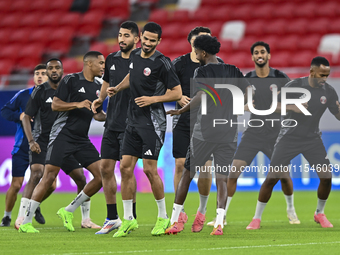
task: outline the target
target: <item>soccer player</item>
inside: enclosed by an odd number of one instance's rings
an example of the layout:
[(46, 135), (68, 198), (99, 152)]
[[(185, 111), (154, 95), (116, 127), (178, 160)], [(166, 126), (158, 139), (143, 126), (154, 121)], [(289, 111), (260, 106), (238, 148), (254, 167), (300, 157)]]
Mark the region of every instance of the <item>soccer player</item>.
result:
[[(102, 229), (95, 234), (106, 234), (117, 228), (121, 225), (121, 221), (118, 216), (116, 202), (116, 196), (117, 186), (114, 172), (116, 161), (121, 159), (121, 146), (123, 141), (126, 124), (127, 113), (130, 97), (130, 89), (126, 89), (109, 100), (107, 111), (107, 115), (101, 147), (101, 157), (100, 168), (107, 207), (107, 216)], [(107, 95), (106, 91), (109, 86), (113, 87), (119, 84), (129, 72), (129, 59), (131, 51), (135, 49), (136, 45), (139, 40), (139, 29), (137, 24), (131, 21), (127, 21), (121, 24), (118, 36), (120, 51), (112, 53), (106, 58), (105, 65), (105, 70), (100, 94), (98, 99), (93, 102), (92, 109), (96, 114), (95, 109), (101, 106)], [(133, 209), (134, 218), (136, 218), (136, 203), (134, 194)]]
[[(173, 156), (175, 160), (174, 190), (176, 191), (183, 172), (186, 155), (190, 142), (191, 133), (197, 117), (197, 109), (195, 108), (189, 112), (185, 112), (180, 115), (175, 115), (173, 118)], [(194, 51), (193, 43), (197, 36), (205, 34), (211, 35), (210, 29), (206, 27), (196, 27), (189, 32), (187, 39), (191, 46), (192, 51), (175, 59), (173, 62), (177, 75), (180, 81), (183, 95), (181, 99), (176, 102), (176, 109), (180, 109), (190, 102), (191, 94), (194, 90), (190, 84), (190, 79), (193, 77), (195, 69), (199, 67), (200, 63), (196, 58), (195, 49)], [(204, 225), (206, 209), (211, 186), (211, 175), (210, 171), (205, 173), (200, 173), (199, 178), (197, 183), (200, 196), (200, 202), (194, 222), (192, 226), (192, 231), (197, 232), (201, 231)], [(188, 217), (184, 211), (184, 206), (183, 211), (180, 213), (179, 222), (183, 224), (187, 222)], [(208, 160), (206, 164), (208, 166), (212, 166), (212, 161)]]
[(84, 66), (82, 72), (68, 75), (63, 78), (56, 90), (52, 103), (52, 110), (59, 112), (57, 118), (52, 127), (47, 151), (44, 174), (41, 181), (34, 190), (30, 202), (23, 224), (19, 227), (19, 232), (30, 233), (35, 233), (40, 232), (32, 226), (32, 214), (41, 202), (46, 191), (53, 182), (66, 158), (73, 155), (80, 164), (91, 172), (94, 178), (90, 181), (72, 202), (66, 207), (60, 208), (57, 213), (59, 217), (63, 220), (64, 226), (68, 231), (75, 231), (72, 223), (73, 213), (81, 204), (97, 193), (102, 186), (100, 171), (100, 159), (99, 154), (89, 139), (88, 132), (92, 117), (99, 121), (104, 121), (106, 116), (102, 110), (98, 109), (96, 114), (92, 114), (91, 107), (92, 101), (97, 99), (100, 89), (100, 83), (94, 78), (103, 76), (105, 60), (104, 57), (100, 52), (94, 51), (90, 51), (83, 56)]
[[(228, 170), (232, 162), (232, 158), (236, 149), (237, 143), (237, 125), (223, 125), (216, 127), (213, 125), (214, 119), (226, 119), (230, 122), (237, 122), (237, 115), (233, 115), (233, 100), (231, 92), (227, 89), (215, 89), (221, 99), (223, 106), (216, 106), (211, 98), (207, 99), (206, 109), (207, 113), (203, 116), (201, 107), (199, 110), (196, 123), (193, 132), (188, 151), (182, 176), (177, 189), (171, 219), (171, 226), (166, 231), (167, 234), (175, 234), (183, 230), (183, 224), (179, 224), (179, 216), (189, 188), (190, 183), (197, 168), (202, 167), (213, 153), (215, 166), (222, 166)], [(220, 44), (216, 37), (212, 37), (208, 35), (199, 35), (194, 42), (194, 46), (197, 59), (200, 61), (202, 66), (195, 70), (194, 81), (197, 86), (210, 88), (216, 84), (235, 84), (244, 94), (249, 84), (243, 77), (242, 73), (237, 67), (219, 62), (216, 56), (220, 48)], [(224, 216), (224, 211), (227, 199), (227, 181), (228, 171), (216, 170), (217, 204), (217, 215), (215, 225), (211, 235), (222, 235), (224, 226), (223, 222)], [(189, 104), (178, 110), (172, 110), (166, 113), (173, 115), (181, 114), (200, 104), (202, 95), (206, 96), (206, 88), (197, 92)]]
[(181, 97), (182, 93), (179, 81), (171, 61), (156, 49), (161, 40), (162, 28), (154, 22), (150, 22), (145, 25), (141, 34), (141, 43), (142, 47), (131, 52), (130, 59), (130, 68), (129, 73), (120, 84), (115, 87), (109, 87), (107, 91), (109, 96), (113, 96), (120, 91), (130, 87), (131, 98), (128, 113), (128, 120), (125, 132), (122, 149), (122, 159), (120, 164), (121, 178), (121, 189), (124, 211), (124, 219), (120, 228), (114, 235), (114, 237), (120, 237), (125, 236), (132, 230), (137, 228), (138, 224), (136, 220), (133, 216), (133, 198), (136, 187), (133, 180), (134, 176), (133, 171), (138, 158), (143, 158), (143, 169), (150, 182), (152, 190), (158, 206), (158, 218), (155, 226), (150, 233), (153, 235), (160, 235), (164, 233), (170, 222), (166, 213), (166, 209), (163, 183), (157, 171), (157, 160), (164, 141), (166, 126), (166, 117), (163, 102), (178, 101)]
[[(23, 197), (26, 201), (26, 209), (34, 189), (43, 175), (50, 131), (58, 113), (52, 110), (51, 105), (55, 91), (59, 84), (63, 74), (62, 62), (58, 59), (52, 58), (47, 63), (47, 71), (48, 81), (37, 87), (32, 93), (26, 107), (25, 114), (22, 122), (26, 136), (29, 141), (30, 150), (29, 153), (31, 175), (23, 193)], [(62, 169), (76, 182), (78, 193), (82, 190), (86, 184), (86, 179), (81, 166), (72, 155), (63, 161)], [(82, 219), (81, 227), (86, 228), (101, 228), (90, 220), (90, 201), (86, 201), (81, 205)], [(24, 215), (16, 220), (15, 226), (18, 230), (24, 219)], [(31, 118), (35, 118), (33, 134), (30, 122)]]
[[(5, 209), (4, 217), (2, 219), (0, 226), (10, 226), (11, 220), (11, 213), (16, 201), (18, 193), (23, 183), (26, 170), (29, 165), (28, 148), (29, 150), (27, 139), (23, 132), (22, 121), (27, 102), (34, 88), (47, 80), (46, 71), (46, 65), (40, 64), (34, 68), (34, 74), (33, 78), (35, 85), (34, 87), (19, 91), (9, 102), (5, 104), (1, 110), (1, 116), (7, 120), (17, 122), (17, 128), (14, 147), (12, 151), (12, 180), (11, 185), (6, 194)], [(45, 221), (40, 211), (40, 207), (37, 208), (35, 219), (42, 225)], [(24, 210), (19, 211), (19, 215), (24, 213)], [(23, 201), (21, 201), (20, 209), (22, 207)], [(49, 190), (50, 194), (54, 190)]]
[[(254, 123), (258, 123), (258, 120), (263, 120), (264, 124), (262, 127), (249, 126), (244, 132), (240, 143), (236, 151), (233, 161), (233, 171), (229, 174), (227, 188), (228, 186), (228, 197), (226, 209), (226, 214), (232, 198), (236, 190), (237, 180), (245, 167), (250, 165), (257, 153), (261, 151), (270, 159), (273, 151), (274, 145), (280, 129), (280, 124), (277, 120), (272, 127), (272, 122), (265, 121), (265, 119), (281, 119), (280, 113), (274, 113), (270, 115), (264, 116), (257, 115), (252, 113), (249, 120), (255, 120)], [(261, 110), (265, 110), (270, 109), (272, 102), (272, 90), (274, 86), (279, 92), (284, 85), (290, 81), (287, 75), (280, 71), (269, 66), (269, 61), (271, 57), (270, 52), (270, 47), (266, 42), (258, 41), (253, 44), (250, 49), (255, 66), (255, 70), (249, 72), (245, 76), (252, 85), (254, 90), (253, 101), (256, 109)], [(295, 212), (293, 194), (293, 184), (291, 178), (281, 181), (282, 188), (287, 204), (287, 215), (290, 224), (301, 224)]]
[[(318, 198), (317, 207), (314, 216), (315, 223), (319, 223), (324, 228), (334, 227), (327, 219), (324, 213), (325, 205), (331, 189), (332, 175), (332, 171), (329, 159), (321, 138), (321, 133), (319, 129), (319, 123), (320, 119), (327, 108), (340, 121), (340, 105), (338, 101), (338, 96), (333, 87), (326, 82), (330, 72), (330, 66), (328, 61), (323, 57), (315, 57), (311, 62), (310, 73), (308, 77), (299, 78), (292, 81), (285, 85), (285, 87), (292, 88), (302, 88), (309, 91), (309, 93), (288, 93), (287, 98), (303, 98), (310, 95), (309, 101), (299, 106), (292, 104), (287, 106), (286, 125), (281, 127), (274, 149), (270, 165), (270, 170), (260, 190), (255, 215), (252, 221), (246, 229), (256, 229), (260, 228), (261, 216), (270, 197), (274, 187), (279, 180), (285, 180), (289, 179), (289, 171), (286, 170), (292, 159), (301, 153), (307, 160), (311, 168), (314, 168), (320, 178), (320, 182), (317, 193)], [(278, 103), (277, 112), (281, 111), (281, 103)]]

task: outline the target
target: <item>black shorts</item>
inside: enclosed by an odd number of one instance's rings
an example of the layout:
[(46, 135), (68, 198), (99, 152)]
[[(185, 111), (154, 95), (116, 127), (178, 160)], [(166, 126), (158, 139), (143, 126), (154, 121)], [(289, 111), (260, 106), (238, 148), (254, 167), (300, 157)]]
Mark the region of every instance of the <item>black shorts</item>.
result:
[(122, 155), (129, 155), (141, 158), (149, 159), (158, 160), (159, 154), (164, 142), (165, 135), (165, 131), (161, 131), (157, 132), (151, 129), (137, 128), (128, 125), (126, 128), (122, 148)]
[(249, 166), (259, 151), (261, 151), (270, 159), (272, 156), (274, 148), (275, 142), (275, 140), (269, 140), (265, 138), (257, 136), (254, 134), (248, 132), (244, 132), (242, 136), (242, 138), (240, 144), (239, 144), (235, 154), (234, 159), (246, 161)]
[[(283, 168), (289, 165), (291, 160), (301, 153), (306, 159), (309, 163), (311, 167), (319, 165), (323, 166), (324, 164), (329, 166), (330, 162), (328, 158), (327, 153), (321, 138), (315, 138), (307, 140), (291, 139), (282, 137), (275, 145), (274, 150), (271, 160), (270, 166), (274, 169), (274, 168), (278, 169), (282, 166)], [(300, 169), (300, 167), (296, 167), (296, 169)]]
[(50, 164), (61, 168), (66, 158), (73, 155), (77, 162), (79, 162), (82, 166), (86, 168), (93, 163), (100, 160), (100, 157), (98, 152), (94, 146), (89, 140), (85, 141), (76, 141), (72, 140), (68, 141), (56, 139), (48, 146), (47, 151), (46, 160), (46, 164)]
[(206, 161), (210, 159), (211, 155), (213, 155), (214, 161), (214, 172), (227, 175), (229, 174), (229, 172), (234, 154), (237, 147), (237, 142), (223, 143), (213, 143), (199, 140), (193, 137), (192, 137), (189, 148), (187, 152), (186, 160), (184, 165), (186, 169), (191, 171), (193, 174), (197, 172), (200, 168), (200, 167), (205, 165)]
[(25, 175), (25, 173), (29, 165), (29, 160), (28, 153), (23, 151), (24, 150), (19, 149), (16, 153), (12, 155), (12, 177), (24, 177)]
[(187, 153), (188, 148), (190, 143), (190, 132), (189, 128), (188, 130), (179, 129), (175, 127), (173, 130), (173, 151), (172, 149), (173, 157), (176, 158), (185, 158)]
[[(40, 154), (29, 151), (29, 157), (30, 165), (31, 167), (34, 163), (35, 164), (45, 165), (46, 160), (47, 148), (47, 144), (46, 144), (39, 142), (38, 143), (42, 152), (38, 153)], [(73, 155), (70, 155), (65, 158), (62, 163), (61, 169), (68, 175), (75, 169), (80, 168), (82, 168), (81, 164), (75, 159)]]
[(121, 158), (121, 150), (124, 136), (124, 132), (111, 131), (105, 128), (102, 140), (101, 149), (101, 159), (105, 159), (120, 160)]

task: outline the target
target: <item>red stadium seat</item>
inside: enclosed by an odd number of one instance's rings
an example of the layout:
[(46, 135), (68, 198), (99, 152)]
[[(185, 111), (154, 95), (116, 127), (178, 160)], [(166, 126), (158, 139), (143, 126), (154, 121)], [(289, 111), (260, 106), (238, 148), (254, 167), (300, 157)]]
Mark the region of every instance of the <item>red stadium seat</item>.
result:
[(233, 12), (232, 8), (229, 6), (222, 6), (212, 11), (210, 11), (209, 16), (210, 16), (209, 20), (212, 21), (220, 21), (225, 22), (229, 20), (230, 20), (230, 13)]
[(171, 49), (170, 47), (171, 52), (169, 53), (173, 54), (177, 54), (178, 56), (183, 55), (189, 52), (191, 52), (191, 47), (187, 40), (183, 39), (179, 40), (177, 40), (173, 43)]
[(66, 55), (69, 51), (71, 46), (71, 42), (67, 42), (53, 41), (55, 42), (51, 42), (48, 46), (48, 51), (51, 52), (63, 55)]
[(9, 13), (10, 5), (7, 1), (0, 1), (0, 14), (3, 15), (7, 14)]
[(321, 36), (320, 36), (317, 34), (310, 34), (312, 35), (307, 35), (299, 38), (297, 45), (298, 50), (310, 50), (314, 52), (316, 52), (319, 44), (320, 42)]
[[(53, 44), (54, 47), (49, 46), (49, 49), (53, 49), (56, 50), (58, 49), (64, 52), (67, 51), (67, 50), (71, 43), (74, 35), (74, 30), (73, 28), (69, 28), (61, 27), (53, 32), (50, 36), (50, 39)], [(60, 44), (60, 46), (56, 48), (56, 44)], [(65, 46), (62, 45), (67, 45)]]
[[(217, 21), (215, 22), (211, 22), (206, 24), (205, 26), (207, 26), (211, 31), (212, 36), (216, 36), (217, 37), (219, 36), (223, 25), (223, 21), (217, 22)], [(193, 28), (195, 27), (194, 25)], [(189, 34), (189, 31), (188, 32)]]
[(117, 19), (121, 20), (128, 19), (130, 15), (130, 6), (129, 1), (123, 0), (115, 0), (113, 1), (108, 1), (107, 9), (105, 10), (105, 14), (108, 19)]
[(10, 60), (0, 60), (0, 75), (9, 75), (14, 68), (14, 62)]
[(106, 58), (110, 53), (110, 50), (108, 44), (107, 44), (103, 42), (96, 42), (92, 44), (91, 43), (90, 50), (91, 51), (97, 51), (101, 52)]
[(39, 17), (40, 13), (33, 13), (23, 16), (20, 22), (19, 27), (21, 27), (34, 28), (39, 26), (39, 19), (36, 17)]
[(27, 42), (32, 31), (30, 28), (26, 28), (28, 29), (19, 29), (12, 32), (9, 38), (8, 43), (14, 43), (18, 42), (23, 43), (27, 43)]
[(287, 21), (283, 19), (278, 19), (266, 24), (263, 28), (263, 32), (266, 34), (274, 35), (282, 35), (285, 33), (285, 29), (287, 24)]
[(304, 51), (294, 54), (294, 56), (290, 59), (289, 63), (291, 66), (298, 67), (309, 67), (311, 62), (311, 61), (315, 55), (313, 52), (309, 51)]
[(108, 5), (108, 1), (106, 0), (96, 0), (94, 1), (90, 1), (90, 11), (95, 10), (104, 10), (106, 9)]
[(1, 18), (0, 24), (0, 28), (12, 28), (12, 29), (16, 28), (20, 24), (20, 20), (22, 15), (21, 13), (12, 13), (14, 14), (6, 15), (4, 16), (6, 17)]
[(50, 37), (51, 31), (49, 28), (40, 28), (38, 29), (34, 29), (30, 35), (29, 38), (29, 43), (31, 43), (38, 42), (44, 44), (42, 45), (46, 45), (50, 40), (49, 35)]
[(308, 2), (304, 4), (301, 4), (297, 3), (293, 11), (294, 16), (298, 18), (311, 18), (315, 17), (315, 15), (320, 8), (317, 3), (313, 2)]
[[(182, 29), (182, 25), (179, 23), (169, 23), (171, 24), (164, 25), (162, 28), (162, 38), (168, 38), (175, 39), (179, 37), (180, 37), (179, 31)], [(188, 33), (190, 32), (189, 30)]]
[(270, 66), (274, 68), (278, 68), (285, 67), (289, 66), (289, 62), (291, 57), (290, 54), (291, 53), (286, 51), (283, 51), (279, 52), (271, 52)]
[(27, 69), (32, 70), (37, 64), (41, 62), (41, 56), (32, 56), (30, 57), (22, 58), (18, 60), (17, 67), (17, 68), (22, 69)]
[(220, 51), (222, 53), (229, 53), (234, 52), (233, 45), (232, 41), (230, 40), (219, 40), (221, 44)]
[(104, 20), (104, 15), (103, 11), (91, 11), (89, 12), (88, 12), (82, 16), (79, 24), (80, 26), (84, 26), (96, 24), (97, 25), (101, 25), (103, 20)]
[(58, 11), (65, 12), (69, 11), (70, 8), (73, 1), (74, 0), (60, 0), (56, 1), (51, 1), (49, 4), (49, 11)]
[(82, 64), (78, 61), (75, 59), (71, 58), (67, 58), (62, 60), (64, 72), (64, 74), (75, 73), (80, 72), (82, 69)]
[(293, 2), (288, 2), (288, 3), (276, 5), (276, 8), (273, 8), (272, 12), (273, 16), (273, 17), (280, 18), (290, 19), (293, 18), (293, 12), (295, 8), (295, 6)]
[(23, 46), (21, 44), (17, 43), (18, 44), (11, 44), (6, 46), (1, 49), (0, 54), (0, 58), (1, 60), (8, 59), (13, 60), (11, 61), (16, 61), (18, 57), (18, 53), (22, 48)]
[[(19, 60), (20, 59), (29, 58), (35, 59), (39, 57), (39, 58), (41, 57), (44, 50), (44, 48), (42, 44), (37, 43), (35, 44), (25, 45), (25, 46), (20, 48), (18, 55)], [(36, 66), (36, 61), (35, 64)]]
[(277, 47), (276, 48), (277, 42), (281, 40), (281, 37), (273, 35), (270, 35), (268, 36), (257, 38), (257, 41), (263, 41), (268, 44), (269, 44), (271, 52), (272, 51), (276, 51)]
[(170, 49), (173, 47), (174, 41), (169, 38), (170, 39), (164, 40), (163, 39), (157, 47), (157, 50), (164, 54), (166, 56), (170, 54), (171, 54), (172, 50)]
[(244, 5), (240, 5), (240, 7), (236, 8), (231, 13), (230, 11), (229, 16), (230, 20), (239, 20), (248, 21), (250, 18), (250, 14), (254, 11), (255, 7), (254, 5), (250, 4), (246, 4)]
[(322, 4), (322, 8), (318, 8), (318, 9), (315, 13), (317, 16), (324, 17), (332, 18), (337, 17), (337, 11), (340, 7), (340, 4), (336, 1), (330, 1), (332, 2), (327, 2)]
[(29, 5), (26, 0), (16, 0), (18, 1), (13, 1), (11, 2), (9, 11), (12, 12), (28, 12), (29, 8)]
[(311, 20), (308, 22), (308, 26), (306, 28), (306, 33), (317, 33), (321, 35), (331, 32), (329, 27), (331, 26), (334, 20), (333, 19), (331, 20), (326, 17), (322, 18), (320, 18)]
[(156, 10), (152, 11), (149, 17), (149, 21), (152, 21), (157, 23), (161, 25), (161, 26), (165, 24), (168, 20), (169, 16), (169, 12), (167, 10), (161, 9)]
[(84, 37), (95, 38), (99, 35), (101, 27), (101, 25), (97, 24), (87, 24), (89, 25), (80, 26), (78, 30), (77, 28), (77, 36)]
[(49, 28), (50, 30), (50, 31), (55, 29), (58, 28), (58, 20), (65, 14), (61, 12), (52, 12), (50, 13), (44, 13), (40, 19), (40, 28)]
[(283, 51), (285, 50), (293, 52), (297, 50), (297, 45), (299, 40), (299, 36), (297, 35), (289, 35), (291, 36), (286, 36), (279, 38), (281, 39), (277, 41), (276, 46), (277, 50)]
[(205, 23), (211, 21), (212, 12), (213, 14), (215, 10), (215, 9), (208, 7), (202, 7), (198, 9), (191, 14), (190, 17), (191, 22), (200, 22)]
[(249, 22), (247, 22), (246, 27), (245, 35), (259, 35), (264, 33), (264, 28), (266, 27), (267, 23), (267, 22), (261, 19), (257, 20), (256, 20)]
[(29, 9), (31, 12), (35, 12), (36, 11), (41, 13), (46, 12), (44, 13), (48, 12), (49, 6), (49, 1), (43, 0), (33, 0), (35, 1), (31, 1), (29, 5)]
[(254, 11), (250, 12), (250, 17), (256, 19), (266, 19), (266, 20), (270, 19), (276, 16), (273, 16), (273, 10), (275, 9), (275, 5), (270, 3), (266, 4), (260, 5), (255, 5), (253, 10)]
[(249, 58), (251, 61), (251, 55), (244, 52), (239, 52), (241, 53), (230, 54), (228, 55), (230, 56), (225, 59), (222, 59), (227, 63), (233, 65), (234, 65), (239, 68), (243, 68), (248, 66)]
[(309, 25), (308, 21), (305, 19), (296, 19), (298, 20), (294, 20), (289, 23), (286, 29), (286, 33), (293, 34), (295, 34), (302, 35), (306, 33), (306, 30)]
[[(8, 28), (2, 28), (4, 29), (0, 29), (0, 44), (2, 45), (6, 45), (8, 42), (9, 38), (12, 33), (12, 29)], [(2, 48), (1, 50), (3, 50)]]
[(338, 19), (332, 19), (332, 21), (329, 25), (328, 28), (330, 33), (340, 33), (340, 18), (336, 18)]
[(78, 13), (71, 12), (63, 15), (62, 19), (59, 20), (59, 26), (70, 27), (77, 28), (81, 18), (81, 15)]

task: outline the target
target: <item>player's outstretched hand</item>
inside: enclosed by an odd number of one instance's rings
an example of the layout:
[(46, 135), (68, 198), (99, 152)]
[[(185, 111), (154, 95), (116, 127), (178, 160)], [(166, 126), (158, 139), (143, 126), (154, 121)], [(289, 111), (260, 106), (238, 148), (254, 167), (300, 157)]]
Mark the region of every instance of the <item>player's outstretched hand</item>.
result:
[(177, 101), (180, 106), (183, 107), (190, 102), (191, 99), (188, 97), (184, 95), (183, 95), (181, 99), (178, 101)]
[(41, 149), (38, 143), (33, 140), (33, 142), (32, 140), (29, 144), (30, 148), (31, 151), (35, 153), (40, 154), (41, 150)]
[(154, 98), (152, 97), (147, 96), (143, 96), (141, 97), (135, 98), (135, 102), (139, 107), (143, 107), (148, 106), (154, 103), (155, 103)]
[(93, 113), (95, 114), (97, 113), (96, 109), (101, 106), (103, 102), (102, 101), (102, 100), (98, 98), (99, 99), (94, 100), (91, 107)]
[(91, 111), (91, 107), (92, 103), (90, 100), (87, 99), (83, 101), (78, 103), (77, 108), (81, 109), (82, 108), (86, 108)]
[(180, 115), (180, 114), (179, 110), (170, 110), (166, 112), (166, 114), (170, 114), (170, 116), (179, 115)]
[(107, 88), (107, 91), (106, 91), (109, 97), (111, 97), (118, 93), (118, 89), (115, 87), (111, 87)]

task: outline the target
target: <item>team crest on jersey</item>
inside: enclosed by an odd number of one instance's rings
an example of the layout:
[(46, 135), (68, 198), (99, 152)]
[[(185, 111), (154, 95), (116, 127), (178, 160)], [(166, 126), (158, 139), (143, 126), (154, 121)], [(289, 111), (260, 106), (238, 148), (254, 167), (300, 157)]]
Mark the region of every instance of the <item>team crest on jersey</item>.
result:
[(151, 69), (147, 67), (146, 67), (143, 72), (145, 76), (149, 76), (151, 73)]
[(272, 84), (271, 86), (270, 84), (270, 89), (272, 92), (275, 87), (277, 90), (277, 85), (276, 84)]
[(99, 97), (100, 91), (98, 89), (96, 92), (96, 96)]
[(320, 101), (322, 104), (326, 104), (327, 100), (328, 99), (324, 96), (323, 95), (320, 99)]

